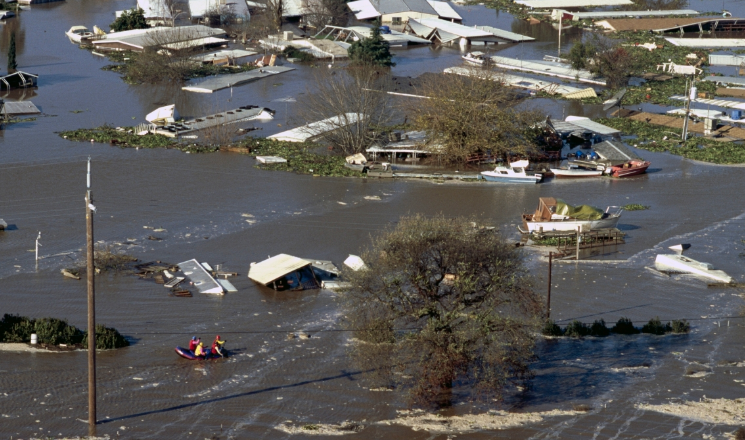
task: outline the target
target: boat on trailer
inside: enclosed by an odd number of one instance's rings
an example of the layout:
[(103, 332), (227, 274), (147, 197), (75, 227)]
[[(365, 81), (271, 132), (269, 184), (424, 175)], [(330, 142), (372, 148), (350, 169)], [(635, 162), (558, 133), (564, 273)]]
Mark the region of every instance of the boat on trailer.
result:
[(567, 204), (563, 200), (550, 197), (540, 197), (538, 209), (532, 214), (523, 214), (523, 227), (519, 230), (524, 233), (559, 231), (576, 231), (587, 232), (592, 230), (616, 228), (623, 208), (615, 206), (608, 206), (605, 211), (587, 205), (573, 206)]
[(488, 181), (506, 183), (528, 183), (533, 184), (538, 183), (543, 180), (543, 175), (540, 173), (528, 173), (526, 168), (530, 165), (528, 160), (520, 160), (515, 162), (511, 162), (509, 166), (499, 165), (492, 171), (487, 171), (481, 172), (482, 177)]

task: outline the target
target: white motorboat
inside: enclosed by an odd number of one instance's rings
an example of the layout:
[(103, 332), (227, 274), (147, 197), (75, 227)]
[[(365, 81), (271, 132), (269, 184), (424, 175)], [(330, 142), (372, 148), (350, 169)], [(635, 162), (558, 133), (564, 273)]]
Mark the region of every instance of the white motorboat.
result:
[(730, 283), (734, 280), (722, 270), (715, 270), (711, 264), (690, 259), (681, 255), (671, 255), (661, 254), (656, 256), (655, 267), (659, 270), (665, 272), (683, 273), (690, 274), (712, 279), (724, 283)]
[(591, 230), (616, 228), (623, 208), (612, 206), (607, 207), (605, 211), (587, 205), (573, 206), (567, 204), (562, 200), (549, 197), (541, 197), (539, 201), (539, 206), (534, 214), (523, 214), (523, 227), (521, 231), (525, 233), (559, 231), (576, 231), (587, 232)]
[(605, 166), (599, 166), (594, 169), (581, 168), (571, 162), (563, 168), (551, 168), (550, 171), (553, 172), (554, 176), (558, 178), (577, 178), (600, 177), (605, 170)]
[(532, 184), (539, 183), (543, 178), (542, 174), (528, 174), (526, 170), (529, 164), (529, 160), (520, 160), (509, 164), (509, 166), (499, 165), (492, 171), (487, 171), (481, 172), (482, 177), (487, 181), (507, 183), (530, 183)]
[(462, 57), (466, 62), (477, 65), (483, 65), (485, 61), (485, 53), (480, 51), (475, 51), (473, 52), (469, 52)]
[(85, 26), (73, 26), (64, 34), (74, 42), (79, 43), (85, 39), (93, 38), (95, 34), (87, 29)]

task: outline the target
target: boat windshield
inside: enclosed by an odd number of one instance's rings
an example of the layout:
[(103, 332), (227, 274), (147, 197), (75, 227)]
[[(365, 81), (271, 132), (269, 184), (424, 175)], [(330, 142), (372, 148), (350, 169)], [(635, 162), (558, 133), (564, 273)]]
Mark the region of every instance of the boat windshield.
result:
[(523, 168), (518, 167), (514, 167), (512, 168), (515, 173), (522, 173), (524, 172)]

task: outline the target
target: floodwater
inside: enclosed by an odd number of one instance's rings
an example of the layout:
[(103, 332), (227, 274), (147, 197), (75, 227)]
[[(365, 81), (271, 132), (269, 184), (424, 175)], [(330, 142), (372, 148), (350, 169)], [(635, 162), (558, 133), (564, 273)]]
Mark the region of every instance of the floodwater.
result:
[[(130, 7), (130, 2), (73, 0), (33, 7), (0, 27), (0, 53), (5, 53), (12, 30), (16, 32), (20, 69), (40, 74), (39, 88), (27, 96), (45, 112), (33, 122), (10, 125), (0, 132), (0, 216), (14, 227), (0, 234), (0, 313), (66, 318), (81, 328), (86, 322), (86, 283), (63, 278), (58, 271), (78, 258), (85, 239), (84, 206), (86, 158), (92, 157), (96, 241), (125, 248), (140, 259), (177, 263), (194, 257), (241, 273), (233, 282), (240, 292), (219, 297), (196, 294), (193, 298), (169, 298), (164, 287), (129, 276), (104, 275), (97, 278), (97, 320), (129, 336), (133, 346), (98, 355), (98, 433), (125, 438), (292, 438), (276, 428), (280, 423), (325, 424), (353, 421), (366, 426), (354, 438), (447, 438), (380, 421), (393, 419), (407, 404), (398, 394), (369, 391), (359, 369), (345, 356), (348, 342), (333, 293), (326, 291), (278, 293), (255, 285), (245, 277), (249, 264), (279, 253), (340, 262), (369, 243), (370, 237), (406, 214), (482, 215), (503, 226), (504, 233), (515, 239), (519, 214), (533, 210), (540, 196), (562, 197), (571, 203), (601, 206), (641, 203), (652, 209), (623, 214), (620, 227), (628, 233), (628, 243), (607, 258), (629, 260), (620, 264), (554, 264), (551, 316), (558, 321), (630, 318), (639, 326), (656, 315), (665, 320), (688, 318), (693, 325), (690, 335), (616, 337), (539, 341), (533, 388), (508, 396), (505, 406), (521, 412), (568, 410), (581, 403), (593, 408), (585, 414), (552, 418), (511, 430), (468, 434), (466, 438), (721, 438), (736, 427), (698, 423), (635, 408), (635, 404), (706, 398), (744, 398), (745, 321), (735, 318), (743, 304), (740, 290), (708, 288), (705, 282), (687, 277), (666, 277), (646, 269), (669, 245), (685, 242), (693, 245), (687, 256), (714, 264), (741, 281), (745, 278), (742, 262), (745, 215), (740, 168), (699, 164), (666, 154), (641, 152), (653, 165), (648, 174), (634, 179), (561, 182), (524, 186), (319, 178), (258, 170), (248, 156), (224, 153), (197, 155), (175, 151), (122, 149), (94, 143), (73, 143), (57, 137), (56, 131), (105, 124), (132, 125), (157, 106), (176, 103), (185, 117), (251, 103), (277, 109), (277, 116), (257, 133), (265, 136), (293, 124), (296, 104), (276, 101), (287, 96), (302, 98), (314, 70), (308, 67), (212, 95), (189, 94), (174, 87), (129, 86), (112, 73), (100, 70), (108, 62), (70, 44), (62, 35), (71, 25), (103, 26), (113, 20), (113, 11)], [(85, 435), (87, 418), (86, 353), (3, 353), (0, 357), (0, 437)], [(456, 7), (469, 24), (493, 25), (538, 37), (535, 43), (504, 47), (502, 55), (536, 58), (556, 52), (556, 32), (550, 25), (533, 27), (479, 6)], [(396, 51), (396, 76), (414, 75), (460, 64), (458, 48), (422, 48)], [(197, 363), (180, 359), (172, 350), (195, 334), (210, 340), (216, 333), (227, 339), (234, 356), (224, 361)], [(555, 117), (572, 114), (597, 115), (598, 107), (536, 99), (530, 102)], [(535, 256), (529, 262), (541, 291), (545, 287), (546, 262)], [(717, 2), (693, 1), (687, 6), (703, 11), (718, 10)], [(458, 403), (449, 413), (485, 412), (485, 408)], [(32, 248), (40, 230), (42, 259), (36, 268)], [(727, 1), (728, 10), (745, 15), (745, 1)], [(309, 340), (286, 339), (288, 333), (303, 330), (313, 335)], [(580, 33), (562, 37), (562, 50), (567, 52)], [(146, 240), (152, 234), (164, 241)]]

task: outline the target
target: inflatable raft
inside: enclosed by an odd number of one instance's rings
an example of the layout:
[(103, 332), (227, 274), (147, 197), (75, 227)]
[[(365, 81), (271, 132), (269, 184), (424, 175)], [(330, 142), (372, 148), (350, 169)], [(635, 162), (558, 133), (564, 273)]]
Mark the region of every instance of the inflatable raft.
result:
[(221, 350), (223, 354), (222, 356), (218, 354), (213, 354), (209, 350), (206, 356), (199, 357), (195, 355), (193, 351), (178, 346), (175, 348), (175, 352), (182, 357), (186, 359), (193, 360), (203, 360), (220, 358), (229, 356), (226, 349)]

